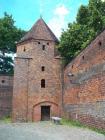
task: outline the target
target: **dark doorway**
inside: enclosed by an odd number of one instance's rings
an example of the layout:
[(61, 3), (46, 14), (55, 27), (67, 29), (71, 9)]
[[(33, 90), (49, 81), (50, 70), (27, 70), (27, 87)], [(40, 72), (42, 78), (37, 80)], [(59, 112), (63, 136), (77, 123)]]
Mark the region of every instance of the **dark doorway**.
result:
[(41, 106), (41, 119), (42, 121), (46, 121), (50, 120), (50, 106)]

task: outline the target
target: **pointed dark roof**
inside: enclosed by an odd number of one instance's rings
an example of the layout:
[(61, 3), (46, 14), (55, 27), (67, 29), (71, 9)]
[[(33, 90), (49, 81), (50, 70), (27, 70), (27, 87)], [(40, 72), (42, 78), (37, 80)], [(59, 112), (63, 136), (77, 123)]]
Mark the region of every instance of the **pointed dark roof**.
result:
[(40, 18), (33, 26), (28, 32), (20, 41), (19, 43), (26, 41), (30, 39), (41, 40), (39, 39), (44, 40), (46, 40), (53, 41), (57, 43), (59, 42), (57, 38), (54, 34), (50, 29), (47, 24), (46, 24), (42, 18)]

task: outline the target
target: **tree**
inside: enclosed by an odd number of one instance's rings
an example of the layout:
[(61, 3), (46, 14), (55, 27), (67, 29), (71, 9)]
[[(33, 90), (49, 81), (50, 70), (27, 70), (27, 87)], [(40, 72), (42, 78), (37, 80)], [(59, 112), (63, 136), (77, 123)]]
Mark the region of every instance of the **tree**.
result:
[(89, 18), (89, 11), (87, 6), (85, 6), (81, 5), (81, 6), (77, 14), (77, 15), (76, 19), (78, 24), (84, 25), (88, 22)]
[(105, 2), (103, 2), (100, 0), (89, 0), (89, 4), (87, 6), (81, 5), (78, 11), (76, 19), (76, 22), (72, 23), (69, 23), (68, 28), (67, 30), (62, 33), (60, 40), (59, 50), (61, 54), (65, 59), (66, 64), (76, 56), (82, 49), (86, 47), (89, 43), (105, 26)]
[(64, 32), (63, 33), (61, 37), (60, 46), (59, 48), (58, 48), (61, 54), (65, 59), (65, 64), (69, 63), (80, 51), (81, 50), (87, 45), (94, 35), (94, 31), (91, 29), (92, 30), (88, 29), (88, 27), (87, 26), (78, 24), (76, 23), (72, 23), (74, 24), (69, 24), (68, 26), (68, 30)]
[(22, 30), (17, 28), (14, 24), (15, 23), (11, 15), (9, 15), (6, 13), (4, 13), (4, 17), (2, 18), (0, 18), (0, 74), (11, 73), (13, 72), (13, 62), (12, 57), (11, 57), (6, 54), (12, 54), (16, 52), (16, 42), (20, 40), (20, 38), (24, 35), (25, 31)]
[(89, 18), (90, 16), (88, 23), (88, 25), (92, 28), (94, 28), (94, 31), (98, 33), (99, 32), (103, 29), (105, 25), (104, 20), (102, 14), (103, 10), (102, 12), (101, 7), (103, 7), (103, 4), (101, 0), (90, 0), (89, 3), (88, 10), (89, 8), (89, 16), (90, 14)]
[(0, 74), (13, 74), (13, 59), (11, 57), (2, 55), (0, 58)]

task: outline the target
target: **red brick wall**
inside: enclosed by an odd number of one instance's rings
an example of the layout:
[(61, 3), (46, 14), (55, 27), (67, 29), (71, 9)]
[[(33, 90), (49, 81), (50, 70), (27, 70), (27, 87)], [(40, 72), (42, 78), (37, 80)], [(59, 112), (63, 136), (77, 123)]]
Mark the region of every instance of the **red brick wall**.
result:
[(10, 116), (12, 111), (12, 102), (13, 88), (13, 76), (0, 75), (0, 118), (8, 116)]
[[(17, 57), (15, 60), (15, 66), (14, 81), (14, 85), (13, 104), (13, 121), (32, 121), (32, 117), (35, 121), (40, 120), (40, 113), (39, 106), (37, 106), (34, 110), (34, 111), (38, 110), (38, 111), (36, 116), (32, 116), (36, 113), (33, 112), (34, 105), (35, 107), (38, 103), (40, 106), (42, 102), (47, 102), (51, 103), (52, 108), (53, 108), (53, 104), (57, 104), (59, 109), (60, 110), (56, 112), (56, 106), (53, 110), (53, 113), (57, 115), (58, 116), (60, 115), (61, 105), (60, 99), (61, 97), (61, 74), (60, 59), (55, 58), (55, 53), (54, 55), (55, 49), (55, 43), (51, 41), (48, 41), (39, 40), (35, 41), (32, 41), (28, 43), (17, 46)], [(46, 87), (45, 88), (41, 88), (41, 79), (45, 79), (46, 83)], [(41, 66), (45, 66), (45, 72), (41, 71)], [(45, 46), (45, 50), (42, 50), (42, 45), (44, 44)], [(24, 53), (24, 46), (26, 50)], [(49, 45), (46, 43), (49, 42)], [(37, 43), (40, 42), (40, 44)]]
[(41, 119), (41, 106), (51, 106), (50, 111), (51, 109), (50, 113), (50, 116), (58, 116), (59, 112), (59, 108), (58, 104), (53, 103), (48, 101), (49, 102), (45, 101), (47, 102), (43, 102), (38, 104), (33, 107), (33, 121), (40, 121)]
[(64, 75), (64, 79), (65, 83), (64, 88), (65, 93), (64, 94), (64, 109), (66, 113), (70, 117), (71, 115), (71, 118), (77, 119), (86, 124), (94, 126), (98, 126), (98, 124), (102, 124), (99, 122), (104, 122), (100, 127), (102, 126), (103, 129), (103, 124), (105, 124), (105, 113), (104, 109), (105, 105), (105, 31), (103, 31), (100, 35), (96, 37), (96, 39), (91, 42), (91, 44), (78, 55), (65, 69)]

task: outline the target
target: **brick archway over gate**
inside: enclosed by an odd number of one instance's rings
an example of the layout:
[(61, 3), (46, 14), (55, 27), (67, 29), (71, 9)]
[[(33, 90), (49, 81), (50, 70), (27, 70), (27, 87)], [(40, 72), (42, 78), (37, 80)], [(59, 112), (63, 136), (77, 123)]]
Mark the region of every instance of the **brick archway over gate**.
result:
[(50, 106), (50, 117), (53, 116), (59, 116), (59, 108), (58, 104), (54, 103), (55, 102), (43, 101), (45, 102), (41, 102), (33, 106), (32, 119), (32, 121), (41, 121), (41, 106)]

